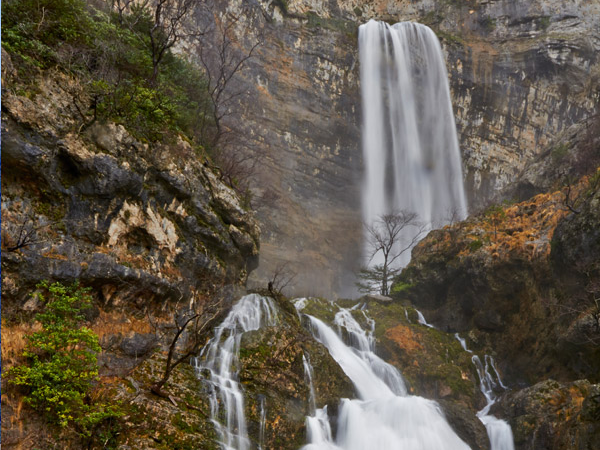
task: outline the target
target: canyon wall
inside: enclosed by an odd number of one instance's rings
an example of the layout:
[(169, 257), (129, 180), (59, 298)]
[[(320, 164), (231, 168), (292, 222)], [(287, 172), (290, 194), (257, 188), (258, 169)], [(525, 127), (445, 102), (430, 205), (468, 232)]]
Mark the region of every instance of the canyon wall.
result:
[[(298, 275), (292, 290), (299, 294), (351, 294), (353, 273), (361, 263), (360, 185), (362, 177), (360, 98), (357, 46), (358, 26), (371, 18), (389, 21), (416, 20), (431, 26), (441, 40), (445, 52), (463, 160), (463, 175), (472, 211), (502, 198), (501, 192), (539, 155), (551, 151), (556, 141), (572, 126), (594, 114), (598, 100), (600, 67), (596, 53), (600, 46), (600, 2), (558, 1), (397, 1), (393, 2), (281, 0), (252, 3), (239, 1), (215, 2), (213, 10), (217, 21), (237, 20), (240, 49), (248, 49), (259, 40), (260, 44), (239, 81), (247, 94), (230, 116), (254, 142), (253, 152), (262, 156), (253, 186), (256, 199), (269, 198), (255, 203), (263, 232), (260, 266), (251, 279), (263, 285), (283, 263)], [(187, 44), (187, 52), (194, 54), (193, 45)]]

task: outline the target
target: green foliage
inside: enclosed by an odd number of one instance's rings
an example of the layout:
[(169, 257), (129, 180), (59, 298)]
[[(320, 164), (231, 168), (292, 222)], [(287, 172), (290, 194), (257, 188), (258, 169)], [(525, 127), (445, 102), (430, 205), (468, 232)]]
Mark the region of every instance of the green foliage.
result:
[(106, 419), (119, 415), (116, 409), (102, 403), (90, 404), (89, 397), (93, 384), (98, 378), (97, 354), (100, 350), (98, 336), (90, 329), (82, 325), (85, 320), (82, 313), (92, 305), (88, 289), (82, 288), (76, 283), (70, 286), (65, 286), (59, 283), (42, 282), (37, 286), (43, 293), (34, 293), (45, 305), (45, 310), (37, 315), (36, 319), (43, 328), (27, 337), (27, 342), (23, 355), (27, 358), (28, 364), (12, 368), (9, 372), (9, 380), (11, 384), (24, 387), (27, 391), (25, 401), (32, 407), (45, 414), (48, 420), (63, 428), (74, 425), (82, 436), (90, 437), (94, 428)]
[(543, 16), (539, 18), (537, 22), (540, 29), (544, 31), (546, 31), (550, 24), (550, 17), (548, 16)]
[(471, 252), (474, 252), (481, 248), (483, 246), (483, 242), (481, 240), (477, 239), (472, 241), (471, 241), (469, 245), (469, 248)]
[(55, 57), (55, 48), (65, 44), (84, 40), (84, 34), (87, 29), (87, 17), (84, 13), (85, 4), (84, 0), (4, 0), (2, 7), (2, 45), (10, 52), (21, 56), (28, 62), (42, 67), (48, 65)]
[(288, 4), (288, 0), (276, 0), (274, 3), (274, 5), (278, 6), (285, 15), (286, 13), (287, 15), (289, 6)]
[(488, 16), (487, 16), (482, 19), (481, 18), (480, 24), (483, 29), (487, 32), (492, 32), (496, 27), (496, 20)]
[(400, 281), (393, 283), (391, 289), (391, 294), (400, 294), (404, 292), (413, 287), (413, 284)]
[(494, 238), (498, 237), (497, 236), (497, 232), (499, 227), (503, 222), (506, 218), (506, 214), (504, 208), (500, 205), (492, 205), (487, 209), (485, 213), (486, 221), (493, 227), (494, 233)]
[(551, 154), (552, 159), (556, 162), (561, 161), (568, 154), (570, 146), (566, 143), (562, 143), (553, 148)]
[(359, 281), (355, 284), (361, 293), (375, 293), (387, 296), (389, 293), (389, 283), (394, 277), (400, 273), (400, 269), (394, 269), (383, 264), (379, 264), (372, 267), (368, 267), (362, 268), (358, 274)]
[(93, 120), (110, 120), (122, 124), (140, 140), (159, 141), (174, 133), (182, 133), (200, 146), (214, 126), (211, 101), (207, 83), (201, 71), (185, 59), (167, 51), (159, 66), (158, 76), (154, 80), (154, 68), (151, 51), (150, 32), (154, 25), (153, 19), (146, 9), (133, 7), (129, 15), (120, 15), (109, 10), (98, 9), (81, 0), (7, 0), (3, 5), (2, 46), (13, 55), (20, 80), (29, 79), (39, 69), (55, 67), (74, 74), (87, 85), (94, 103), (90, 107), (93, 113)]

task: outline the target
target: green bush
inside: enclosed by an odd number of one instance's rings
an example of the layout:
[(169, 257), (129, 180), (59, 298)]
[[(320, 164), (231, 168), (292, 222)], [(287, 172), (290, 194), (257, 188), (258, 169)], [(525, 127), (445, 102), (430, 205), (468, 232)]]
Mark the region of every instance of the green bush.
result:
[(88, 290), (75, 283), (69, 287), (58, 283), (41, 282), (37, 287), (42, 292), (34, 293), (45, 305), (44, 312), (37, 314), (36, 319), (43, 328), (27, 337), (27, 343), (23, 354), (27, 360), (27, 364), (12, 368), (8, 373), (9, 383), (23, 387), (28, 391), (25, 397), (26, 403), (44, 414), (49, 421), (63, 428), (74, 425), (81, 436), (90, 437), (94, 429), (106, 419), (119, 415), (116, 408), (101, 403), (91, 404), (89, 397), (94, 383), (98, 378), (97, 354), (100, 350), (98, 336), (91, 330), (83, 325), (85, 320), (82, 313), (92, 305)]
[(88, 86), (94, 104), (90, 105), (95, 120), (110, 120), (122, 124), (137, 138), (147, 141), (158, 141), (177, 133), (182, 133), (199, 146), (206, 145), (206, 136), (211, 135), (214, 127), (213, 107), (204, 75), (196, 66), (168, 50), (160, 64), (158, 75), (154, 80), (150, 34), (155, 22), (145, 8), (132, 8), (130, 14), (120, 15), (99, 4), (95, 7), (81, 0), (8, 0), (3, 3), (2, 20), (2, 47), (13, 55), (19, 82), (33, 81), (36, 71), (55, 67), (75, 75)]
[(472, 253), (478, 250), (483, 246), (483, 242), (481, 240), (477, 239), (470, 242), (469, 247)]

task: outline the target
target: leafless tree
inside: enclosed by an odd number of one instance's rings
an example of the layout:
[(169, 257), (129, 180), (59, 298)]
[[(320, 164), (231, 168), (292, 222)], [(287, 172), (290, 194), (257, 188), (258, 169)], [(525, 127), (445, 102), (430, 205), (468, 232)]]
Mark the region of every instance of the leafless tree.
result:
[(18, 250), (44, 241), (38, 237), (38, 232), (43, 229), (45, 229), (50, 225), (46, 223), (38, 226), (32, 217), (25, 216), (22, 221), (18, 224), (3, 225), (3, 246), (7, 252), (14, 252)]
[(208, 91), (212, 104), (212, 124), (215, 129), (209, 143), (214, 147), (221, 144), (226, 134), (231, 133), (231, 129), (225, 126), (224, 122), (225, 118), (233, 113), (232, 108), (237, 100), (246, 93), (245, 89), (235, 86), (236, 77), (242, 72), (260, 44), (260, 38), (257, 38), (247, 51), (242, 50), (242, 46), (238, 42), (249, 37), (247, 30), (243, 36), (235, 36), (236, 28), (239, 24), (240, 18), (232, 14), (227, 14), (220, 18), (215, 17), (211, 27), (199, 39), (199, 59), (207, 78)]
[[(173, 319), (174, 329), (175, 333), (170, 340), (167, 358), (161, 378), (150, 387), (151, 392), (162, 397), (169, 398), (169, 395), (162, 389), (172, 375), (174, 369), (182, 363), (190, 360), (193, 356), (197, 356), (205, 342), (205, 336), (208, 331), (213, 328), (224, 313), (223, 299), (206, 311), (198, 311), (192, 308), (185, 309), (175, 314)], [(183, 350), (177, 352), (177, 347), (181, 345), (181, 339), (185, 332), (187, 332), (187, 339), (183, 346)]]
[(395, 263), (406, 251), (410, 251), (419, 241), (426, 229), (426, 225), (419, 221), (417, 213), (406, 211), (400, 211), (379, 216), (373, 223), (365, 225), (367, 237), (370, 248), (369, 263), (378, 254), (383, 255), (383, 262), (372, 267), (364, 267), (358, 274), (360, 281), (356, 284), (362, 292), (370, 292), (377, 291), (382, 295), (389, 295), (389, 286), (393, 277), (399, 273), (400, 269), (395, 267)]
[(184, 32), (183, 21), (190, 12), (191, 8), (197, 3), (193, 0), (154, 0), (151, 4), (153, 19), (153, 25), (149, 32), (153, 69), (153, 73), (149, 83), (155, 84), (157, 80), (159, 72), (159, 66), (167, 52), (184, 36)]
[(290, 262), (285, 262), (277, 265), (269, 282), (268, 283), (268, 288), (269, 292), (273, 295), (282, 295), (284, 289), (285, 289), (293, 283), (297, 275), (297, 273), (290, 268)]

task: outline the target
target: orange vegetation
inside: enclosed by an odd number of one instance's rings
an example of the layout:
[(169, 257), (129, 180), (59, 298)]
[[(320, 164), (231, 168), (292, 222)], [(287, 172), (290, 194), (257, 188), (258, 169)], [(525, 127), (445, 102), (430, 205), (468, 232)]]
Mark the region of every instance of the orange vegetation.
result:
[[(481, 248), (495, 259), (518, 255), (529, 260), (548, 257), (550, 250), (550, 244), (556, 227), (560, 220), (571, 212), (566, 204), (567, 193), (566, 189), (538, 195), (526, 201), (514, 205), (493, 207), (485, 214), (455, 225), (445, 227), (431, 239), (426, 239), (418, 251), (427, 252), (451, 251), (453, 248), (458, 250), (458, 257), (467, 256)], [(589, 181), (585, 176), (579, 183), (571, 187), (570, 198), (575, 198), (585, 190)]]
[(152, 327), (147, 318), (142, 319), (138, 319), (134, 317), (124, 317), (122, 313), (114, 312), (108, 312), (101, 310), (99, 316), (95, 321), (91, 329), (101, 338), (107, 334), (120, 334), (127, 335), (131, 332), (140, 333), (149, 333), (153, 331)]
[(398, 325), (385, 331), (385, 335), (386, 337), (397, 344), (401, 348), (410, 354), (423, 349), (423, 347), (417, 340), (418, 336), (408, 327), (404, 325)]

